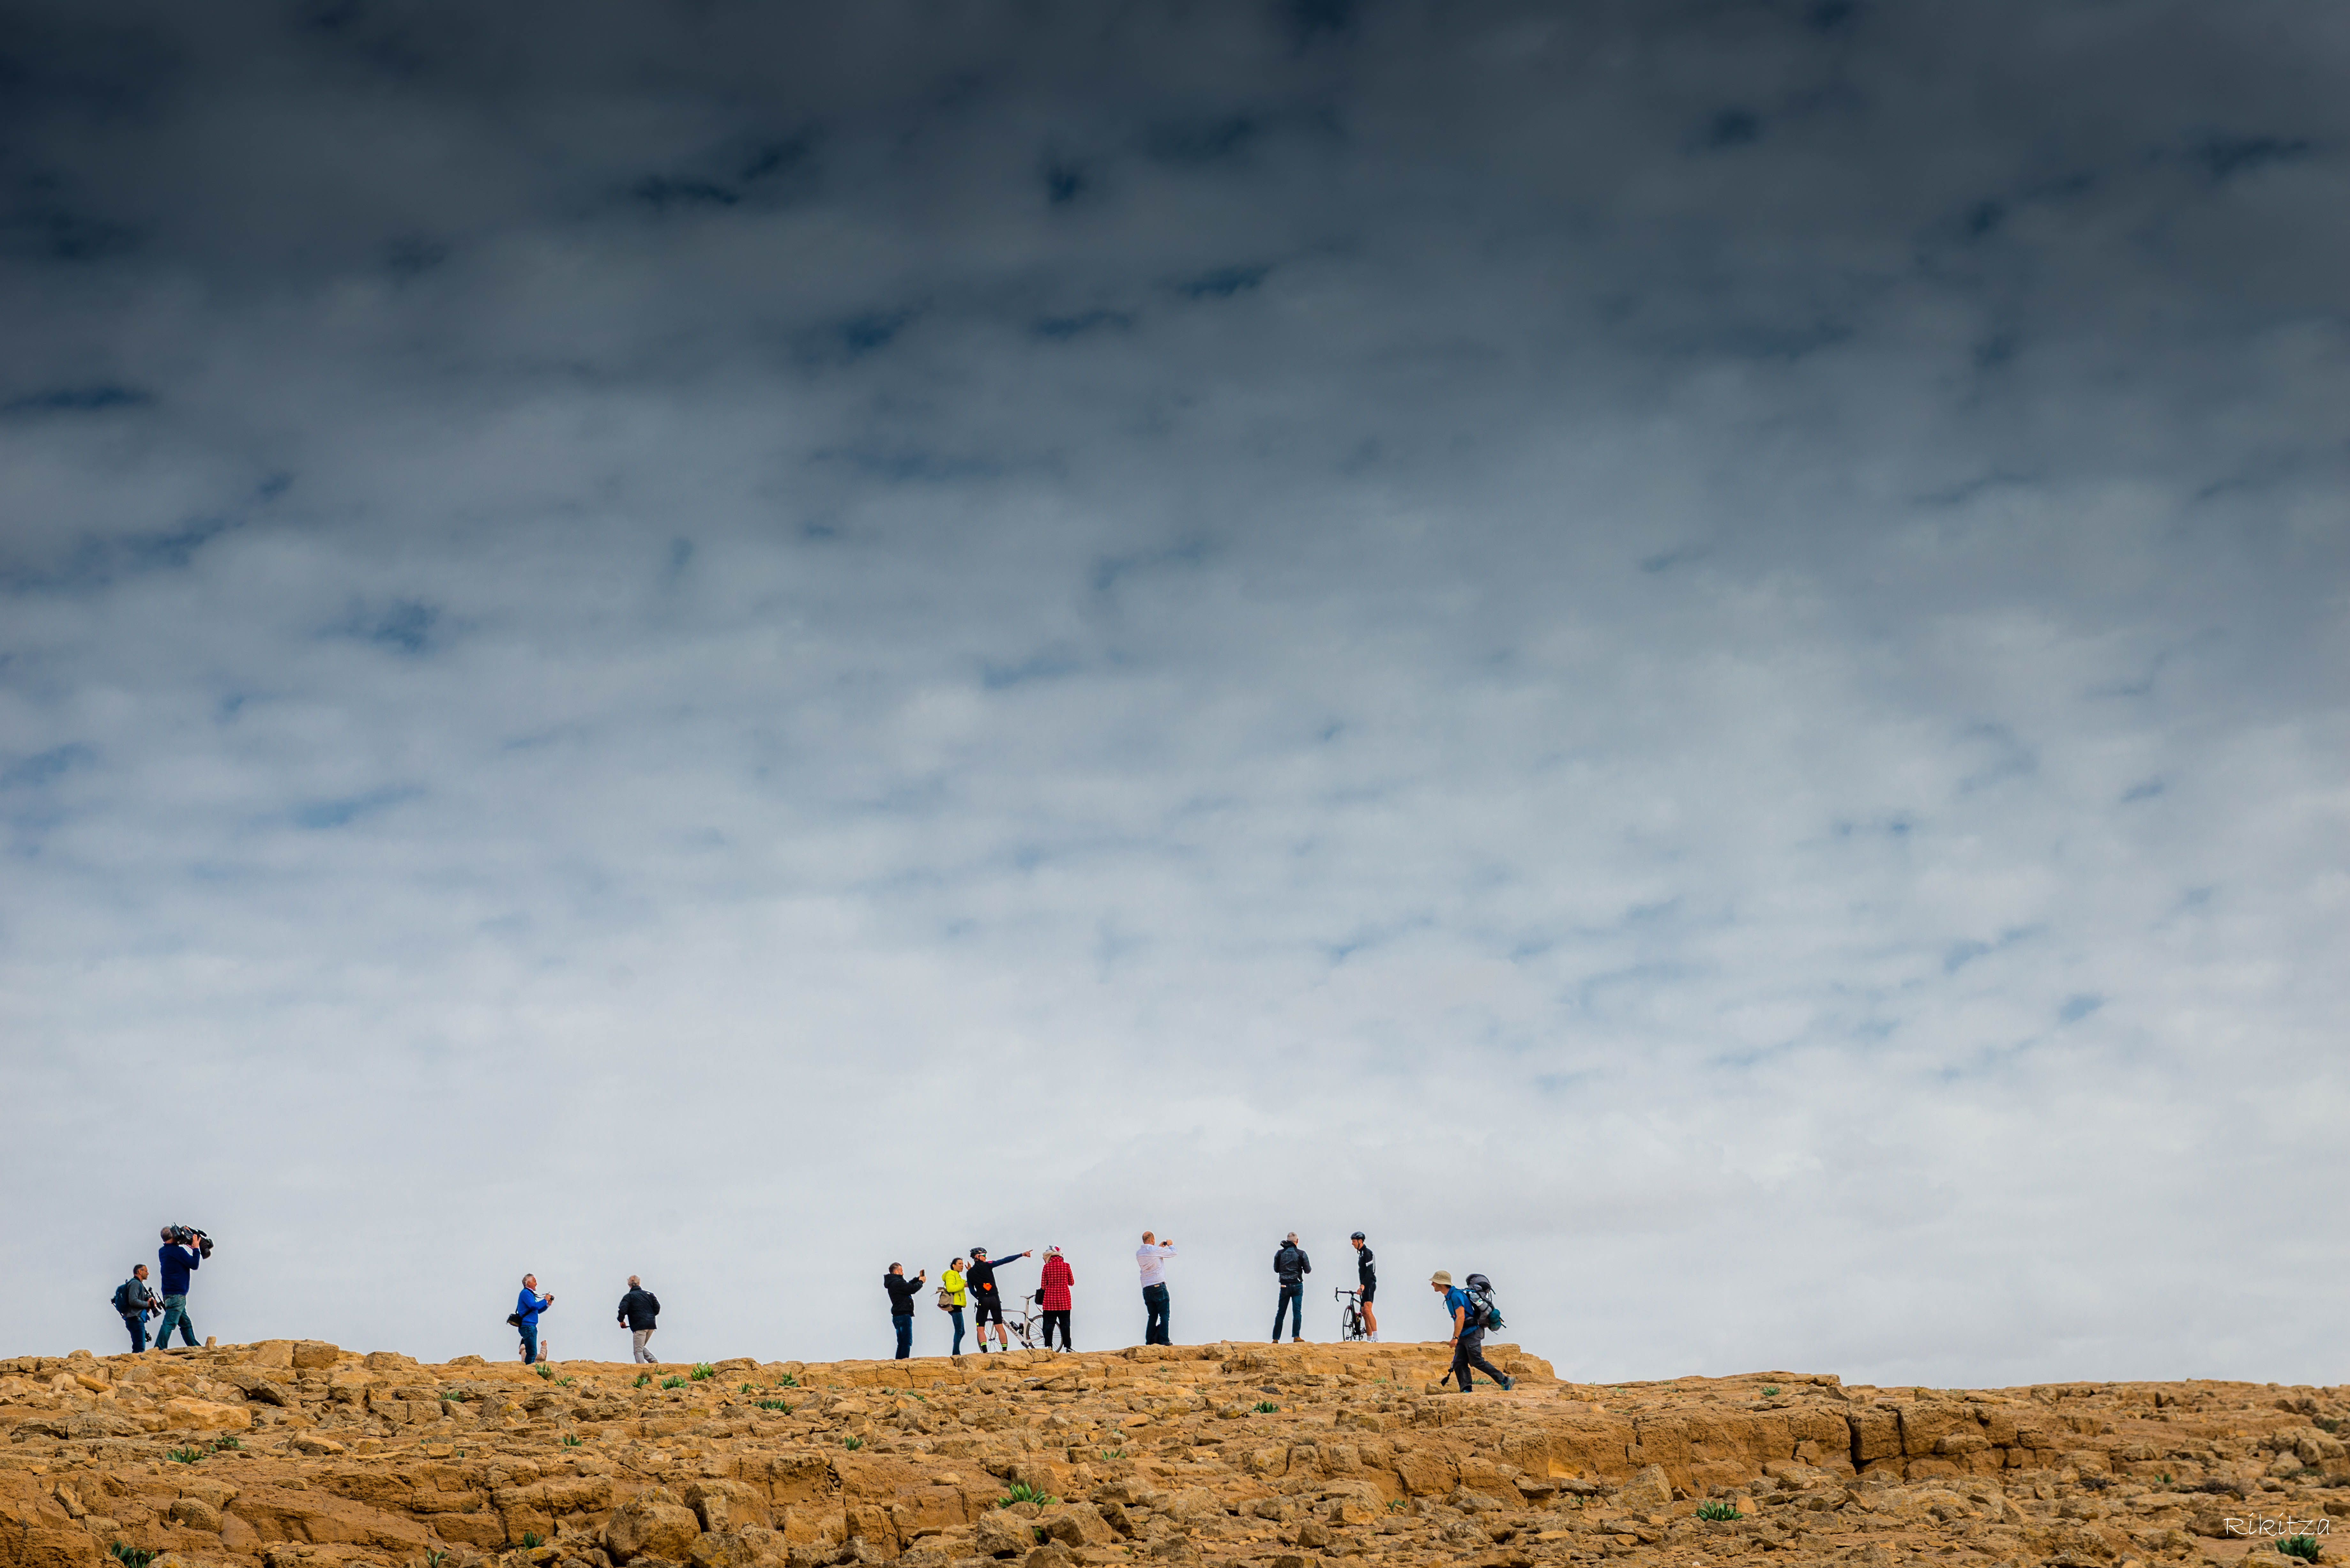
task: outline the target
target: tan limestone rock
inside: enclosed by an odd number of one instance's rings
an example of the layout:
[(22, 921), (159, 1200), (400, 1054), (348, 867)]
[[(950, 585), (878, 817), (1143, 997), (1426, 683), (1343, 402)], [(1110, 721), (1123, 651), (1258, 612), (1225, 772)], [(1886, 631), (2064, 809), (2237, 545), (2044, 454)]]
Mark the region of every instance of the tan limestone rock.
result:
[(1033, 1529), (1023, 1520), (1001, 1511), (992, 1511), (981, 1515), (975, 1524), (974, 1549), (980, 1555), (999, 1558), (1025, 1553), (1036, 1545)]
[(672, 1562), (683, 1562), (702, 1530), (695, 1513), (663, 1489), (641, 1494), (615, 1511), (603, 1532), (603, 1543), (616, 1563), (625, 1563), (640, 1557), (655, 1557)]
[(1650, 1463), (1616, 1492), (1614, 1501), (1618, 1507), (1637, 1514), (1669, 1510), (1673, 1501), (1671, 1484), (1662, 1466)]
[(190, 1397), (165, 1400), (160, 1411), (169, 1428), (177, 1430), (234, 1431), (246, 1429), (252, 1425), (252, 1412), (248, 1407), (221, 1403)]

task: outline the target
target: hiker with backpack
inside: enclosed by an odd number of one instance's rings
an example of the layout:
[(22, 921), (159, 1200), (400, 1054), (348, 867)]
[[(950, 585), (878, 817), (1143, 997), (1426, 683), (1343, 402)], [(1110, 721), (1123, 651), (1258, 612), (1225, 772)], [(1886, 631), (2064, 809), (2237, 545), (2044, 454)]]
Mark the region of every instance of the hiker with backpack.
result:
[(515, 1309), (507, 1321), (520, 1334), (520, 1358), (524, 1365), (532, 1365), (542, 1359), (537, 1334), (539, 1315), (553, 1304), (555, 1298), (550, 1292), (543, 1297), (537, 1294), (535, 1274), (526, 1273), (523, 1278)]
[(896, 1338), (895, 1359), (910, 1359), (915, 1301), (926, 1278), (926, 1271), (919, 1272), (910, 1280), (904, 1277), (902, 1262), (892, 1262), (883, 1277), (882, 1282), (890, 1301), (890, 1310)]
[(142, 1353), (147, 1345), (146, 1319), (162, 1310), (161, 1303), (147, 1283), (148, 1270), (144, 1262), (134, 1266), (132, 1276), (119, 1286), (112, 1299), (113, 1309), (120, 1315), (130, 1336), (132, 1354)]
[(1430, 1277), (1431, 1289), (1443, 1296), (1452, 1320), (1453, 1363), (1448, 1375), (1463, 1394), (1473, 1389), (1472, 1367), (1483, 1371), (1505, 1392), (1514, 1386), (1512, 1378), (1488, 1362), (1482, 1352), (1486, 1330), (1502, 1326), (1501, 1315), (1492, 1300), (1490, 1282), (1482, 1274), (1469, 1274), (1465, 1289), (1455, 1287), (1449, 1271), (1438, 1271)]
[(1272, 1337), (1273, 1343), (1280, 1343), (1283, 1314), (1287, 1312), (1291, 1317), (1293, 1342), (1302, 1344), (1302, 1312), (1304, 1294), (1304, 1275), (1312, 1272), (1311, 1261), (1300, 1245), (1295, 1232), (1289, 1232), (1274, 1255), (1274, 1267), (1280, 1287)]

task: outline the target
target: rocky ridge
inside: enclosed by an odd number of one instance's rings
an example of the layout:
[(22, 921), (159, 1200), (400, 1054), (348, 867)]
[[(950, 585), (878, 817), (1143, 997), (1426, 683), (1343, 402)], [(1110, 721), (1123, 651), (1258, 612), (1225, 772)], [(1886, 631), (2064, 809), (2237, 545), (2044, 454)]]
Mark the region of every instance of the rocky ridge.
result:
[(137, 1356), (18, 1357), (0, 1365), (0, 1568), (817, 1568), (896, 1560), (906, 1568), (1332, 1568), (1444, 1562), (1503, 1568), (1619, 1557), (1636, 1564), (1798, 1562), (2105, 1564), (2244, 1556), (2282, 1568), (2278, 1540), (2304, 1532), (2330, 1557), (2329, 1522), (2350, 1512), (2350, 1456), (2334, 1432), (2350, 1412), (2350, 1389), (2230, 1383), (2095, 1383), (1981, 1391), (1848, 1387), (1833, 1376), (1783, 1372), (1600, 1386), (1557, 1380), (1545, 1362), (1509, 1345), (1488, 1351), (1518, 1382), (1513, 1392), (1440, 1393), (1441, 1345), (1213, 1345), (828, 1364), (723, 1362), (707, 1367), (448, 1363), (281, 1341)]

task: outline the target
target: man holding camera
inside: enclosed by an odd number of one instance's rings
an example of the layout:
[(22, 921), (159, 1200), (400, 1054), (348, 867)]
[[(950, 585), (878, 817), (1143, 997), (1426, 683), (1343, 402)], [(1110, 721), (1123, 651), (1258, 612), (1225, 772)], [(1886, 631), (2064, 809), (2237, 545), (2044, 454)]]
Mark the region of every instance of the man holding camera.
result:
[(118, 1288), (114, 1301), (115, 1308), (121, 1316), (131, 1339), (131, 1349), (134, 1354), (142, 1352), (147, 1348), (146, 1318), (162, 1310), (148, 1283), (148, 1269), (145, 1263), (135, 1264), (131, 1277)]
[(536, 1274), (525, 1274), (523, 1278), (515, 1313), (507, 1321), (518, 1330), (521, 1339), (520, 1359), (525, 1366), (536, 1364), (542, 1357), (538, 1336), (538, 1321), (540, 1314), (553, 1304), (555, 1298), (551, 1292), (542, 1296), (537, 1293)]
[(157, 1350), (166, 1349), (175, 1323), (189, 1347), (195, 1347), (199, 1343), (185, 1308), (191, 1272), (199, 1267), (202, 1260), (194, 1231), (175, 1226), (164, 1228), (160, 1234), (164, 1244), (159, 1249), (160, 1280), (164, 1311), (153, 1342)]

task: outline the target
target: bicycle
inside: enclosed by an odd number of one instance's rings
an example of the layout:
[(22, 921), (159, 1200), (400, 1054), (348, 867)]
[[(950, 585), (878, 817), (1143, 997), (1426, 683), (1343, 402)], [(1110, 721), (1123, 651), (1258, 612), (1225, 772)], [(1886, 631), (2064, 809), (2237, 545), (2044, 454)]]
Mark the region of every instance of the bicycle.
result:
[(1341, 1306), (1342, 1341), (1362, 1341), (1368, 1337), (1362, 1314), (1359, 1291), (1341, 1288), (1334, 1291), (1334, 1297)]

